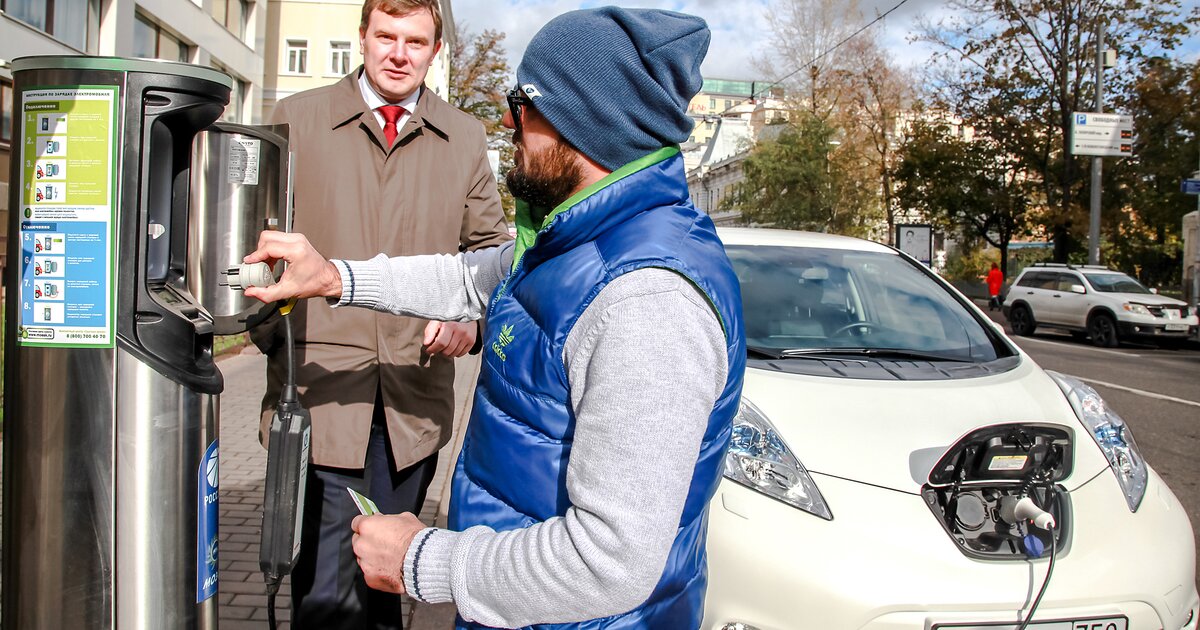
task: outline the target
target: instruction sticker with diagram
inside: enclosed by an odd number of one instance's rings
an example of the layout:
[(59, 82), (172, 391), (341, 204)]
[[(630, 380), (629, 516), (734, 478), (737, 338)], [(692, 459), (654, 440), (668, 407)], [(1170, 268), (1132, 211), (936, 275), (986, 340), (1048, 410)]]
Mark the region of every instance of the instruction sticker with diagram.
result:
[(31, 346), (111, 347), (114, 341), (112, 312), (115, 289), (113, 281), (113, 230), (116, 193), (115, 172), (117, 88), (112, 86), (27, 89), (19, 95), (19, 123), (22, 127), (20, 182), (21, 241), (19, 344)]

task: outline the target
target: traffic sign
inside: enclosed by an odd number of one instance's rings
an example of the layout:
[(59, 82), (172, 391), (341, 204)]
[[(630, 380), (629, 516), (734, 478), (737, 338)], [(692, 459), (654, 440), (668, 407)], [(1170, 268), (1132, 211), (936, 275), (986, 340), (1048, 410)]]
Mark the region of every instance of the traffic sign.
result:
[(1181, 182), (1181, 192), (1187, 194), (1200, 195), (1200, 179), (1186, 179)]
[(1132, 155), (1133, 129), (1133, 116), (1084, 112), (1075, 112), (1073, 116), (1073, 122), (1071, 132), (1071, 154), (1076, 155), (1127, 157)]

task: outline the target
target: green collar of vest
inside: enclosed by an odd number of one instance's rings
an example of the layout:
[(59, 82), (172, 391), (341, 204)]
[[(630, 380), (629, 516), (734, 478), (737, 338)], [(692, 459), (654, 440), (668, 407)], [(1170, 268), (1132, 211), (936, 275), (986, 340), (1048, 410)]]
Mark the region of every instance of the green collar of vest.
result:
[(520, 199), (516, 199), (516, 227), (517, 231), (512, 269), (515, 270), (524, 252), (535, 244), (538, 234), (548, 226), (556, 216), (579, 204), (596, 193), (631, 175), (675, 156), (681, 152), (677, 145), (663, 148), (625, 165), (576, 193), (548, 213), (538, 227), (534, 225), (531, 209), (527, 203)]

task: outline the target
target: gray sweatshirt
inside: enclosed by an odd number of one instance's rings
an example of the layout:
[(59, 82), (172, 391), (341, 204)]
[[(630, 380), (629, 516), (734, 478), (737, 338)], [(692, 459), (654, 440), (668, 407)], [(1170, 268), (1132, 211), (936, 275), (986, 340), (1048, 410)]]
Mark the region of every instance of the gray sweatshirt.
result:
[[(403, 571), (406, 591), (417, 600), (433, 603), (454, 601), (463, 618), (498, 628), (579, 621), (626, 612), (642, 603), (657, 585), (675, 537), (708, 417), (727, 380), (726, 344), (719, 320), (704, 295), (683, 277), (669, 270), (653, 268), (626, 273), (607, 285), (581, 316), (567, 338), (563, 354), (576, 428), (565, 482), (572, 506), (562, 515), (520, 530), (499, 532), (478, 525), (462, 532), (428, 528), (418, 533), (408, 550)], [(495, 248), (459, 254), (374, 259), (360, 262), (336, 261), (343, 278), (343, 296), (338, 306), (351, 305), (426, 319), (469, 321), (484, 316), (490, 296), (511, 269), (513, 243)]]

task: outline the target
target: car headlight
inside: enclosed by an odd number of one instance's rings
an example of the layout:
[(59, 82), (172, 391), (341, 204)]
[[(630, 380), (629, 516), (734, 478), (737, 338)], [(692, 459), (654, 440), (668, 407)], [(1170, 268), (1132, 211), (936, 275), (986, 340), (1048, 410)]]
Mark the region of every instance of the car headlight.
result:
[(724, 476), (759, 492), (827, 520), (832, 520), (832, 514), (811, 476), (791, 451), (776, 429), (753, 404), (743, 399), (738, 413), (733, 422), (731, 444), (725, 458)]
[(1075, 378), (1051, 371), (1046, 371), (1063, 391), (1080, 421), (1087, 429), (1109, 462), (1125, 495), (1130, 511), (1136, 511), (1146, 491), (1148, 476), (1148, 469), (1129, 427), (1119, 415), (1108, 407), (1100, 395), (1091, 387)]
[(1124, 310), (1134, 314), (1141, 315), (1150, 316), (1152, 315), (1148, 309), (1144, 305), (1133, 303), (1127, 303), (1122, 304)]

